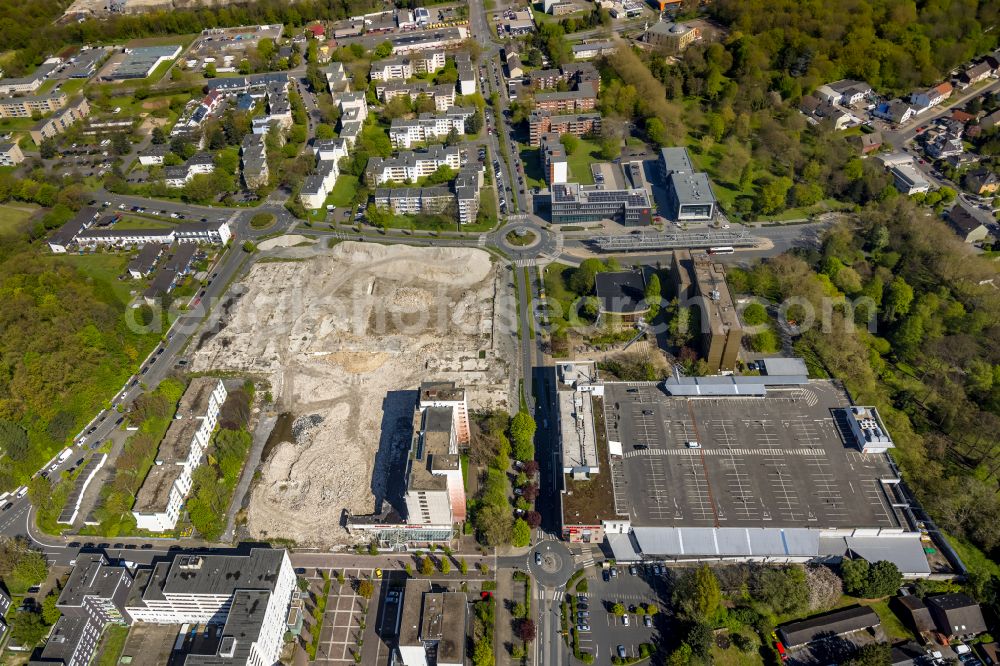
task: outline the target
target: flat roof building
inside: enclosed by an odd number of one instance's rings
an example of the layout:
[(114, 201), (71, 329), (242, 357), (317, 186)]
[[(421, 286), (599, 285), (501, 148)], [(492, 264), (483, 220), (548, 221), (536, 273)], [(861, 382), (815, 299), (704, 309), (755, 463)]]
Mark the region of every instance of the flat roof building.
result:
[(695, 171), (686, 148), (669, 147), (661, 149), (660, 170), (665, 182), (669, 206), (674, 219), (680, 221), (710, 220), (714, 218), (717, 205), (715, 196), (706, 173)]
[(406, 584), (402, 602), (398, 644), (403, 666), (463, 666), (465, 661), (467, 626), (467, 598), (464, 592), (437, 591), (428, 580), (408, 579)]
[(647, 191), (640, 189), (610, 190), (597, 186), (582, 186), (577, 183), (554, 184), (551, 189), (552, 222), (558, 224), (600, 221), (604, 219), (615, 219), (627, 226), (651, 225), (652, 221), (652, 208)]
[(109, 80), (141, 79), (150, 76), (160, 64), (174, 59), (180, 54), (182, 47), (178, 45), (139, 47), (126, 49), (124, 58), (109, 72), (102, 74), (102, 78)]
[(633, 321), (649, 310), (649, 306), (645, 302), (645, 281), (641, 270), (636, 269), (631, 271), (605, 272), (598, 273), (595, 277), (595, 293), (599, 303), (600, 314), (618, 316), (627, 321)]
[(693, 255), (689, 250), (678, 250), (673, 253), (671, 272), (674, 284), (674, 293), (685, 306), (697, 306), (700, 317), (701, 352), (712, 372), (720, 370), (731, 370), (735, 369), (744, 330), (725, 279), (725, 267), (721, 263), (713, 262), (710, 255), (699, 253)]

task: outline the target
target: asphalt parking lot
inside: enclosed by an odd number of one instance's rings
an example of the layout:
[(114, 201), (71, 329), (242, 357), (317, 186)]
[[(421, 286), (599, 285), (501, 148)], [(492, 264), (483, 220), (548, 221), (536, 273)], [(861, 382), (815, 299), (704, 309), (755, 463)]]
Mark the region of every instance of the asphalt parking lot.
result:
[[(662, 573), (658, 577), (651, 566), (637, 566), (635, 575), (629, 574), (629, 566), (616, 567), (617, 576), (606, 580), (600, 574), (588, 572), (588, 593), (581, 595), (587, 599), (586, 603), (590, 630), (578, 632), (580, 650), (594, 654), (598, 663), (617, 655), (617, 646), (622, 645), (629, 656), (638, 656), (639, 646), (643, 642), (657, 643), (659, 634), (664, 632), (669, 618), (663, 613), (668, 593), (667, 580)], [(650, 627), (645, 626), (643, 618), (635, 612), (638, 607), (654, 603), (660, 610), (651, 620)], [(621, 603), (626, 607), (628, 623), (611, 613), (615, 603)]]

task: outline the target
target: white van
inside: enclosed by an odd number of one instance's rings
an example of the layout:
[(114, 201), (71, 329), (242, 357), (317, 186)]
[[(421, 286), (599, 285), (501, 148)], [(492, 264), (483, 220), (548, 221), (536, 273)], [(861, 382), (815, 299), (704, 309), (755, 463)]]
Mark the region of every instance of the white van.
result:
[(24, 497), (27, 494), (28, 490), (27, 486), (22, 486), (16, 490), (16, 497), (19, 499)]
[(702, 448), (700, 442), (694, 441), (687, 441), (689, 442), (685, 442), (685, 444), (686, 448), (693, 449), (698, 449)]

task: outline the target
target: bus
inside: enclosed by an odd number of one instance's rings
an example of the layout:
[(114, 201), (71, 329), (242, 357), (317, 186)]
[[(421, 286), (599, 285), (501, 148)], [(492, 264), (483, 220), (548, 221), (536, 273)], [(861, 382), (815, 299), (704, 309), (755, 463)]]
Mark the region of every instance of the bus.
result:
[(727, 246), (710, 247), (707, 252), (711, 255), (724, 254), (735, 254), (735, 247)]

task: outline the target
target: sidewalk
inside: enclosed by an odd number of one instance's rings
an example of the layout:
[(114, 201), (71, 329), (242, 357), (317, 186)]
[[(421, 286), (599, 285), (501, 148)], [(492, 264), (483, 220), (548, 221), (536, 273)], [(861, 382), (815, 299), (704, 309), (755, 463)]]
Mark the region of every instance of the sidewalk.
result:
[(264, 447), (277, 420), (277, 415), (272, 413), (263, 414), (258, 422), (254, 432), (253, 443), (238, 484), (235, 490), (227, 515), (226, 529), (220, 540), (224, 542), (232, 542), (234, 535), (236, 514), (243, 507), (245, 499), (256, 470), (260, 462)]
[(513, 645), (512, 622), (513, 618), (507, 604), (516, 603), (514, 585), (510, 570), (498, 572), (496, 579), (497, 587), (495, 595), (496, 605), (494, 645), (496, 666), (506, 666), (514, 664), (509, 651), (510, 646)]

